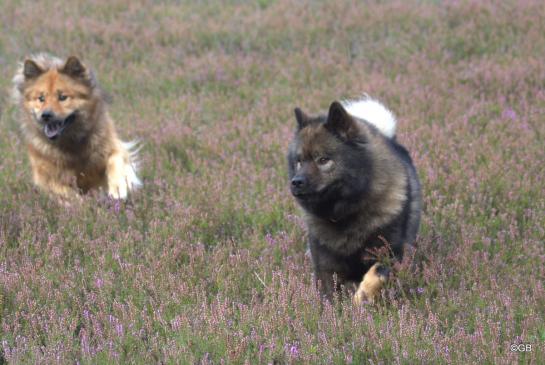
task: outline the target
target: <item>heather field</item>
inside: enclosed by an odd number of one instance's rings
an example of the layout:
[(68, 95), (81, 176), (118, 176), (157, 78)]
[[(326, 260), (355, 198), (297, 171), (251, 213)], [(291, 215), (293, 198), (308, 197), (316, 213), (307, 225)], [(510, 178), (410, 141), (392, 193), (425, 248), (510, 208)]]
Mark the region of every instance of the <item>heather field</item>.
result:
[[(0, 364), (111, 364), (187, 364), (292, 364), (544, 364), (545, 358), (545, 7), (540, 0), (504, 1), (215, 1), (28, 1), (0, 0)], [(423, 217), (415, 255), (400, 266), (378, 305), (355, 307), (346, 299), (322, 304), (313, 283), (301, 213), (289, 193), (285, 155), (295, 124), (292, 108), (299, 106), (310, 113), (326, 110), (334, 99), (358, 96), (365, 91), (388, 105), (398, 115), (398, 139), (410, 149), (423, 185)], [(16, 108), (9, 101), (12, 74), (25, 55), (44, 50), (61, 56), (78, 55), (94, 68), (103, 87), (114, 97), (110, 110), (124, 139), (141, 139), (141, 175), (146, 185), (127, 202), (114, 202), (97, 194), (86, 196), (81, 204), (66, 208), (58, 205), (32, 187), (29, 163), (18, 127)]]

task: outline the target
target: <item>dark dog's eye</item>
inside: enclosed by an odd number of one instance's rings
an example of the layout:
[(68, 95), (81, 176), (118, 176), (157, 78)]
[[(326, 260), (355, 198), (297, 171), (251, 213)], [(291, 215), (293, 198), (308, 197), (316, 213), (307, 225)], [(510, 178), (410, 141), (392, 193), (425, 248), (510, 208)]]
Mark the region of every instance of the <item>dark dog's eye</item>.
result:
[(330, 161), (331, 160), (327, 157), (320, 157), (318, 160), (318, 164), (323, 165)]
[(45, 103), (45, 96), (41, 95), (38, 97), (38, 100), (43, 103), (44, 101)]
[(58, 99), (59, 101), (63, 101), (67, 99), (67, 96), (63, 94), (59, 94)]

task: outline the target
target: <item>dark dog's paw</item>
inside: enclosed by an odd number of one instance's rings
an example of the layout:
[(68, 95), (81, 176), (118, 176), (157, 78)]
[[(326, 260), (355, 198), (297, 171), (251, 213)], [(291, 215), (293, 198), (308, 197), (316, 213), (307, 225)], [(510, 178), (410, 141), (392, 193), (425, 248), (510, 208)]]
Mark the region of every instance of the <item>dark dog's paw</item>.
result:
[(389, 274), (389, 269), (385, 267), (379, 263), (375, 263), (367, 272), (364, 276), (355, 294), (354, 293), (353, 301), (355, 305), (360, 305), (365, 302), (374, 303), (379, 296), (382, 288), (388, 280)]

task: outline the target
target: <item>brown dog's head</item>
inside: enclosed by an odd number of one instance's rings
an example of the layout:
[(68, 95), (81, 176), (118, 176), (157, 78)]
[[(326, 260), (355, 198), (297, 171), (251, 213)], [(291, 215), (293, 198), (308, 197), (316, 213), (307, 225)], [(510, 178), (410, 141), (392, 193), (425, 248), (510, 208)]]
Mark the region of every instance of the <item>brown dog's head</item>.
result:
[(31, 128), (35, 131), (39, 131), (48, 141), (56, 141), (69, 136), (79, 139), (92, 129), (92, 125), (89, 125), (89, 117), (93, 112), (96, 106), (96, 99), (93, 94), (95, 83), (92, 73), (74, 56), (70, 57), (64, 62), (54, 57), (42, 54), (24, 61), (22, 69), (14, 78), (14, 82), (18, 96), (25, 110), (31, 118), (25, 118), (26, 122), (25, 128)]
[(359, 201), (369, 189), (373, 167), (373, 158), (370, 146), (372, 142), (372, 131), (363, 124), (352, 117), (339, 102), (332, 102), (327, 116), (309, 117), (299, 109), (295, 109), (297, 128), (294, 139), (290, 145), (288, 155), (288, 162), (291, 193), (304, 209), (320, 216), (330, 216), (340, 203), (355, 200)]

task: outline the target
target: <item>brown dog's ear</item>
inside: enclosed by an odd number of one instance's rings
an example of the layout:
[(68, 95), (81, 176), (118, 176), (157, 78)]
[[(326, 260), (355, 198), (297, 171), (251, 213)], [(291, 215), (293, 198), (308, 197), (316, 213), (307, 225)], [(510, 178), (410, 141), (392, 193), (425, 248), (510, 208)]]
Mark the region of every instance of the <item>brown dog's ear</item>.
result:
[(80, 79), (86, 79), (86, 69), (85, 67), (78, 58), (74, 56), (70, 56), (67, 60), (64, 66), (58, 71), (69, 76), (73, 78)]
[(331, 104), (329, 110), (327, 120), (324, 126), (328, 130), (344, 139), (350, 139), (354, 137), (358, 134), (358, 128), (356, 124), (357, 123), (346, 111), (340, 102), (336, 101)]
[(39, 67), (35, 62), (29, 59), (28, 59), (24, 61), (23, 72), (23, 74), (25, 78), (25, 80), (30, 80), (36, 78), (41, 75), (44, 71), (44, 70)]
[(299, 130), (303, 129), (307, 124), (308, 126), (309, 120), (310, 118), (299, 108), (298, 107), (294, 109), (295, 116), (297, 121), (298, 129)]

